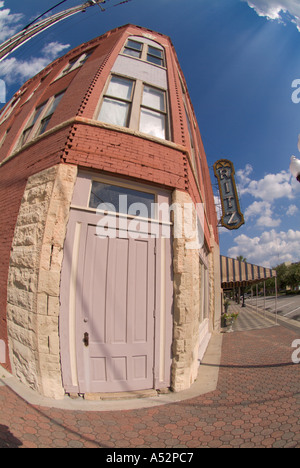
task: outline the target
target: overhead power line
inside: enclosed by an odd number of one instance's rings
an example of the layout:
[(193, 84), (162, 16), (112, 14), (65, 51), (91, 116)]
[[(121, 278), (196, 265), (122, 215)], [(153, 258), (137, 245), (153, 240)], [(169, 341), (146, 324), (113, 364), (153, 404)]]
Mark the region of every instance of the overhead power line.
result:
[[(18, 33), (13, 36), (0, 45), (0, 62), (4, 60), (9, 55), (25, 43), (42, 32), (55, 24), (80, 12), (84, 12), (88, 8), (95, 6), (99, 6), (102, 12), (107, 10), (102, 6), (109, 0), (89, 0), (80, 5), (70, 8), (46, 18), (40, 19), (68, 0), (62, 0), (26, 26)], [(118, 6), (133, 0), (126, 0), (112, 6)]]
[(57, 8), (59, 6), (67, 1), (68, 0), (63, 0), (57, 4), (43, 13), (33, 20), (33, 21), (23, 28), (23, 30), (25, 30), (27, 29), (33, 24), (50, 12)]

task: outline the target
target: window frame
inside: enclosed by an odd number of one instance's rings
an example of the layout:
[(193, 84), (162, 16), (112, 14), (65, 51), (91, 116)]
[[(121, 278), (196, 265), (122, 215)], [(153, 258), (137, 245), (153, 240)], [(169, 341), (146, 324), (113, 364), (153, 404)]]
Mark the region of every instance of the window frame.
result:
[[(131, 107), (128, 113), (128, 120), (126, 126), (119, 126), (117, 127), (130, 129), (141, 133), (150, 137), (157, 138), (164, 141), (171, 141), (170, 112), (168, 93), (168, 89), (158, 87), (138, 79), (115, 73), (112, 73), (108, 80), (95, 111), (94, 118), (95, 120), (104, 124), (115, 125), (101, 120), (99, 118), (105, 97), (111, 98), (111, 96), (107, 94), (112, 77), (117, 77), (133, 82), (131, 101), (130, 100)], [(150, 134), (140, 131), (141, 109), (144, 108), (161, 115), (164, 115), (165, 119), (165, 138), (156, 137)], [(159, 110), (154, 107), (148, 106), (143, 104), (143, 95), (145, 86), (164, 93), (164, 111)], [(120, 98), (114, 98), (118, 101), (122, 101)], [(130, 101), (124, 100), (123, 102), (128, 102)]]
[[(48, 106), (46, 105), (45, 113), (42, 112), (40, 120), (40, 124), (37, 131), (35, 135), (35, 137), (39, 136), (43, 134), (47, 131), (47, 128), (51, 120), (65, 93), (65, 90), (53, 96), (53, 98), (50, 98), (50, 102)], [(57, 98), (59, 102), (55, 103), (55, 101)], [(44, 126), (46, 122), (46, 127), (44, 127)]]
[[(65, 93), (66, 89), (58, 93), (57, 93), (46, 101), (41, 104), (35, 108), (25, 127), (23, 129), (17, 145), (17, 149), (23, 148), (24, 146), (35, 138), (42, 135), (46, 132), (46, 128), (41, 132), (42, 125), (47, 119), (47, 127), (50, 122), (52, 117)], [(61, 98), (57, 104), (49, 114), (49, 111), (53, 106), (56, 98), (61, 95)]]
[(81, 54), (70, 60), (54, 81), (55, 81), (67, 75), (77, 69), (82, 67), (93, 53), (95, 51), (95, 47)]
[[(150, 64), (150, 65), (157, 66), (161, 68), (166, 68), (166, 57), (165, 50), (162, 45), (161, 47), (163, 48), (156, 47), (152, 45), (145, 42), (140, 42), (133, 38), (129, 37), (126, 42), (122, 50), (121, 54), (134, 59), (143, 61)], [(126, 54), (125, 50), (138, 50), (131, 47), (128, 45), (129, 41), (134, 42), (141, 44), (142, 47), (141, 52), (141, 56), (139, 57), (135, 57), (129, 54)], [(148, 56), (161, 60), (161, 65), (148, 60)], [(150, 49), (155, 49), (161, 52), (162, 56), (161, 58), (151, 52), (150, 53)]]
[(9, 127), (4, 133), (0, 139), (0, 150), (3, 145), (11, 129), (11, 127)]
[[(150, 213), (155, 215), (155, 217), (149, 216), (148, 219), (156, 219), (157, 214), (156, 209), (154, 212), (151, 204), (154, 204), (154, 208), (156, 208), (157, 200), (157, 193), (155, 190), (147, 188), (141, 185), (140, 186), (111, 179), (92, 177), (91, 181), (88, 202), (88, 209), (92, 210), (99, 211), (98, 208), (101, 203), (100, 199), (97, 206), (91, 206), (92, 196), (96, 194), (93, 191), (93, 184), (100, 184), (104, 185), (108, 187), (115, 187), (116, 193), (120, 188), (120, 195), (127, 195), (126, 193), (122, 193), (123, 190), (132, 192), (136, 192), (136, 197), (139, 194), (145, 194), (153, 197), (153, 200), (149, 201), (151, 206)], [(140, 214), (133, 215), (116, 209), (116, 213), (128, 217), (137, 218), (141, 218)], [(110, 202), (102, 201), (104, 205)], [(128, 209), (131, 205), (127, 206)]]
[[(168, 141), (170, 136), (169, 126), (168, 109), (167, 90), (164, 90), (160, 88), (150, 85), (146, 83), (143, 83), (142, 90), (142, 94), (140, 104), (139, 121), (139, 131), (144, 134), (147, 135), (154, 136), (152, 135), (142, 131), (140, 128), (141, 128), (141, 120), (142, 110), (145, 109), (150, 111), (156, 114), (163, 115), (164, 117), (165, 129), (164, 127), (165, 134), (165, 138), (155, 137)], [(143, 103), (144, 93), (146, 87), (160, 92), (163, 93), (164, 110), (163, 111), (156, 108)]]
[(23, 130), (18, 144), (18, 147), (22, 148), (24, 146), (33, 138), (34, 138), (35, 134), (37, 131), (40, 124), (40, 117), (44, 114), (45, 110), (47, 107), (47, 102), (49, 101), (45, 101), (34, 109), (34, 111)]
[[(136, 80), (132, 78), (116, 74), (111, 74), (105, 87), (104, 92), (101, 97), (99, 105), (97, 106), (96, 115), (96, 120), (110, 125), (115, 125), (119, 126), (120, 125), (110, 123), (99, 119), (103, 106), (105, 99), (109, 99), (116, 102), (120, 102), (124, 103), (129, 104), (127, 117), (125, 126), (120, 126), (126, 128), (130, 128), (130, 124), (132, 116), (133, 110), (133, 104), (134, 98), (136, 91)], [(131, 95), (129, 100), (127, 99), (112, 95), (108, 93), (110, 85), (113, 79), (114, 78), (118, 78), (132, 83)]]
[[(135, 58), (141, 59), (142, 58), (143, 50), (143, 43), (136, 41), (132, 39), (128, 38), (123, 50), (123, 54), (130, 57)], [(139, 52), (139, 57), (135, 57), (134, 55), (127, 54), (125, 51), (128, 50), (132, 50), (136, 52)], [(140, 50), (129, 45), (129, 42), (138, 44), (141, 46), (140, 49)]]

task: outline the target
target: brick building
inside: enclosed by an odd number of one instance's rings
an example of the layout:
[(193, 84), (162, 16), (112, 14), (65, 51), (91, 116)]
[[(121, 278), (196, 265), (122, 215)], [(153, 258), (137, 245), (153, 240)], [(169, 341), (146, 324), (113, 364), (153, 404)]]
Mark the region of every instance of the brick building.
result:
[[(25, 84), (0, 113), (0, 207), (1, 229), (0, 262), (0, 340), (6, 344), (4, 367), (24, 383), (45, 396), (60, 398), (67, 392), (85, 394), (172, 388), (175, 392), (188, 388), (196, 378), (198, 367), (212, 332), (219, 329), (221, 308), (218, 232), (211, 182), (205, 154), (186, 84), (173, 45), (167, 36), (139, 27), (127, 24), (78, 47), (54, 62)], [(197, 217), (189, 207), (202, 207)], [(192, 234), (186, 228), (188, 216)]]

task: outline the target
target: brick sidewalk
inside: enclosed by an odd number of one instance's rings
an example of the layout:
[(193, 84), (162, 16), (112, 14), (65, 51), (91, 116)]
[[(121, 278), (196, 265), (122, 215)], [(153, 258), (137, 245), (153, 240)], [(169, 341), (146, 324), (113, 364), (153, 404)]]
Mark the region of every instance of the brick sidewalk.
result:
[(71, 447), (120, 448), (140, 448), (144, 447), (163, 448), (240, 447), (289, 447), (300, 448), (300, 366), (291, 363), (292, 342), (300, 336), (295, 332), (278, 326), (265, 329), (236, 332), (223, 335), (223, 343), (218, 385), (216, 391), (192, 399), (154, 408), (125, 411), (102, 412), (71, 411), (31, 406), (6, 386), (0, 386), (0, 447), (41, 448)]

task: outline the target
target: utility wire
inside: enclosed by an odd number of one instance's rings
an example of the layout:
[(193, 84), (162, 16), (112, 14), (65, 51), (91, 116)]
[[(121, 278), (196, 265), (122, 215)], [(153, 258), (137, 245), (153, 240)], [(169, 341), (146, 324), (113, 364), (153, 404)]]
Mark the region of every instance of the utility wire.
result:
[[(9, 55), (26, 42), (50, 27), (54, 24), (82, 11), (92, 6), (98, 5), (102, 12), (107, 10), (100, 4), (105, 4), (107, 0), (88, 0), (84, 3), (75, 7), (63, 11), (59, 13), (54, 14), (48, 18), (42, 20), (41, 18), (54, 9), (66, 2), (68, 0), (61, 0), (61, 1), (34, 20), (19, 32), (0, 45), (0, 62), (4, 60)], [(124, 0), (112, 7), (114, 7), (128, 3), (133, 0)]]
[(68, 0), (63, 0), (57, 4), (33, 20), (33, 21), (23, 28), (23, 30), (25, 30), (27, 29), (36, 22), (44, 16), (59, 6), (67, 1)]

